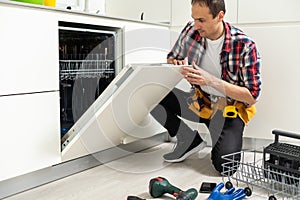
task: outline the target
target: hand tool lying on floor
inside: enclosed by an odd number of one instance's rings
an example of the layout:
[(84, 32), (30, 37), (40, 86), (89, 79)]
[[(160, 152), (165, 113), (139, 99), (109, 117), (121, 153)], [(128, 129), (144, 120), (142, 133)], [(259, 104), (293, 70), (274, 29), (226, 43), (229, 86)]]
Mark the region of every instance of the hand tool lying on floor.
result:
[(186, 191), (184, 191), (170, 184), (167, 179), (166, 179), (162, 177), (158, 177), (150, 180), (149, 187), (149, 191), (151, 196), (155, 198), (160, 197), (165, 194), (167, 193), (172, 195), (177, 198), (175, 199), (178, 200), (195, 200), (198, 194), (197, 190), (193, 188), (189, 189)]
[[(162, 177), (158, 177), (151, 179), (149, 183), (149, 191), (150, 195), (154, 198), (157, 198), (162, 196), (165, 194), (169, 194), (173, 195), (176, 199), (177, 200), (195, 200), (198, 195), (198, 191), (196, 189), (192, 188), (185, 191), (182, 190), (170, 184), (167, 179), (166, 179)], [(147, 200), (136, 196), (129, 196), (128, 195), (127, 200)]]
[(126, 200), (147, 200), (136, 196), (128, 196)]

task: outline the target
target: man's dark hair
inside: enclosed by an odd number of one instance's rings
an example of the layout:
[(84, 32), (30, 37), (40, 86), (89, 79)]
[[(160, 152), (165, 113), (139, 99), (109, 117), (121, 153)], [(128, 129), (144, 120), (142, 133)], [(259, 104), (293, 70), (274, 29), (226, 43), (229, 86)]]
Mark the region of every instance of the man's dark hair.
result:
[(193, 5), (195, 4), (199, 4), (203, 6), (207, 6), (209, 9), (214, 19), (217, 16), (220, 11), (226, 12), (224, 0), (191, 0), (191, 4)]

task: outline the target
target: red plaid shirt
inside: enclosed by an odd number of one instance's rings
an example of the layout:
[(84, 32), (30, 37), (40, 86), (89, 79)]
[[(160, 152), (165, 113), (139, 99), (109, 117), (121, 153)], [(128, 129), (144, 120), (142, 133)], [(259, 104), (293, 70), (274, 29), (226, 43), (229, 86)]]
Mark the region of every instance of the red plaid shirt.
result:
[[(222, 67), (222, 79), (230, 83), (248, 88), (250, 92), (255, 99), (258, 99), (261, 89), (260, 66), (261, 65), (260, 56), (254, 41), (252, 40), (239, 29), (225, 22), (223, 22), (225, 29), (225, 38), (221, 53), (220, 54), (220, 63)], [(194, 30), (194, 22), (189, 22), (182, 31), (174, 46), (166, 58), (173, 58), (181, 60), (187, 57), (190, 65), (194, 61), (196, 65), (201, 66), (201, 61), (205, 52), (206, 47), (205, 44), (205, 38), (201, 38), (201, 37), (197, 30)]]

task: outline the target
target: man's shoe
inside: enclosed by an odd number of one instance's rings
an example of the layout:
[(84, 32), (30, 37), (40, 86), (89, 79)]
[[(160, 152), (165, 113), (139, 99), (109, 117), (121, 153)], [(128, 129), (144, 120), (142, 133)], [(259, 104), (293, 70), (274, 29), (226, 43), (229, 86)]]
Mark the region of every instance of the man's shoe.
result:
[(164, 160), (167, 162), (181, 162), (193, 154), (205, 148), (207, 144), (205, 141), (203, 141), (198, 133), (199, 132), (194, 132), (191, 134), (192, 133), (184, 135), (181, 133), (180, 135), (178, 132), (177, 137), (177, 143), (173, 151), (173, 152), (163, 155)]

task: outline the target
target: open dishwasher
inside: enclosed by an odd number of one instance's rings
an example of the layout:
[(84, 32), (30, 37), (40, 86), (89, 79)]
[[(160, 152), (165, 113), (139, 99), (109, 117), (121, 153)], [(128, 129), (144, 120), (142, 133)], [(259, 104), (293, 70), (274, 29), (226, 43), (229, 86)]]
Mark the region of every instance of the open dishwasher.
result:
[(164, 128), (159, 123), (154, 120), (150, 114), (151, 109), (163, 99), (176, 85), (182, 78), (178, 66), (171, 66), (167, 64), (134, 64), (123, 66), (122, 57), (118, 52), (122, 43), (118, 28), (106, 27), (65, 22), (60, 22), (59, 26), (60, 70), (60, 87), (61, 137), (62, 161), (66, 161), (111, 148), (122, 144), (126, 144), (141, 139), (150, 137), (163, 132)]
[(158, 122), (150, 115), (150, 111), (176, 86), (183, 77), (180, 71), (180, 66), (174, 66), (155, 64), (136, 64), (125, 66), (122, 70), (95, 101), (63, 137), (62, 152), (62, 156), (63, 160), (68, 160), (76, 157), (90, 154), (116, 146), (120, 144), (124, 144), (141, 139), (150, 137), (160, 133), (164, 130)]

